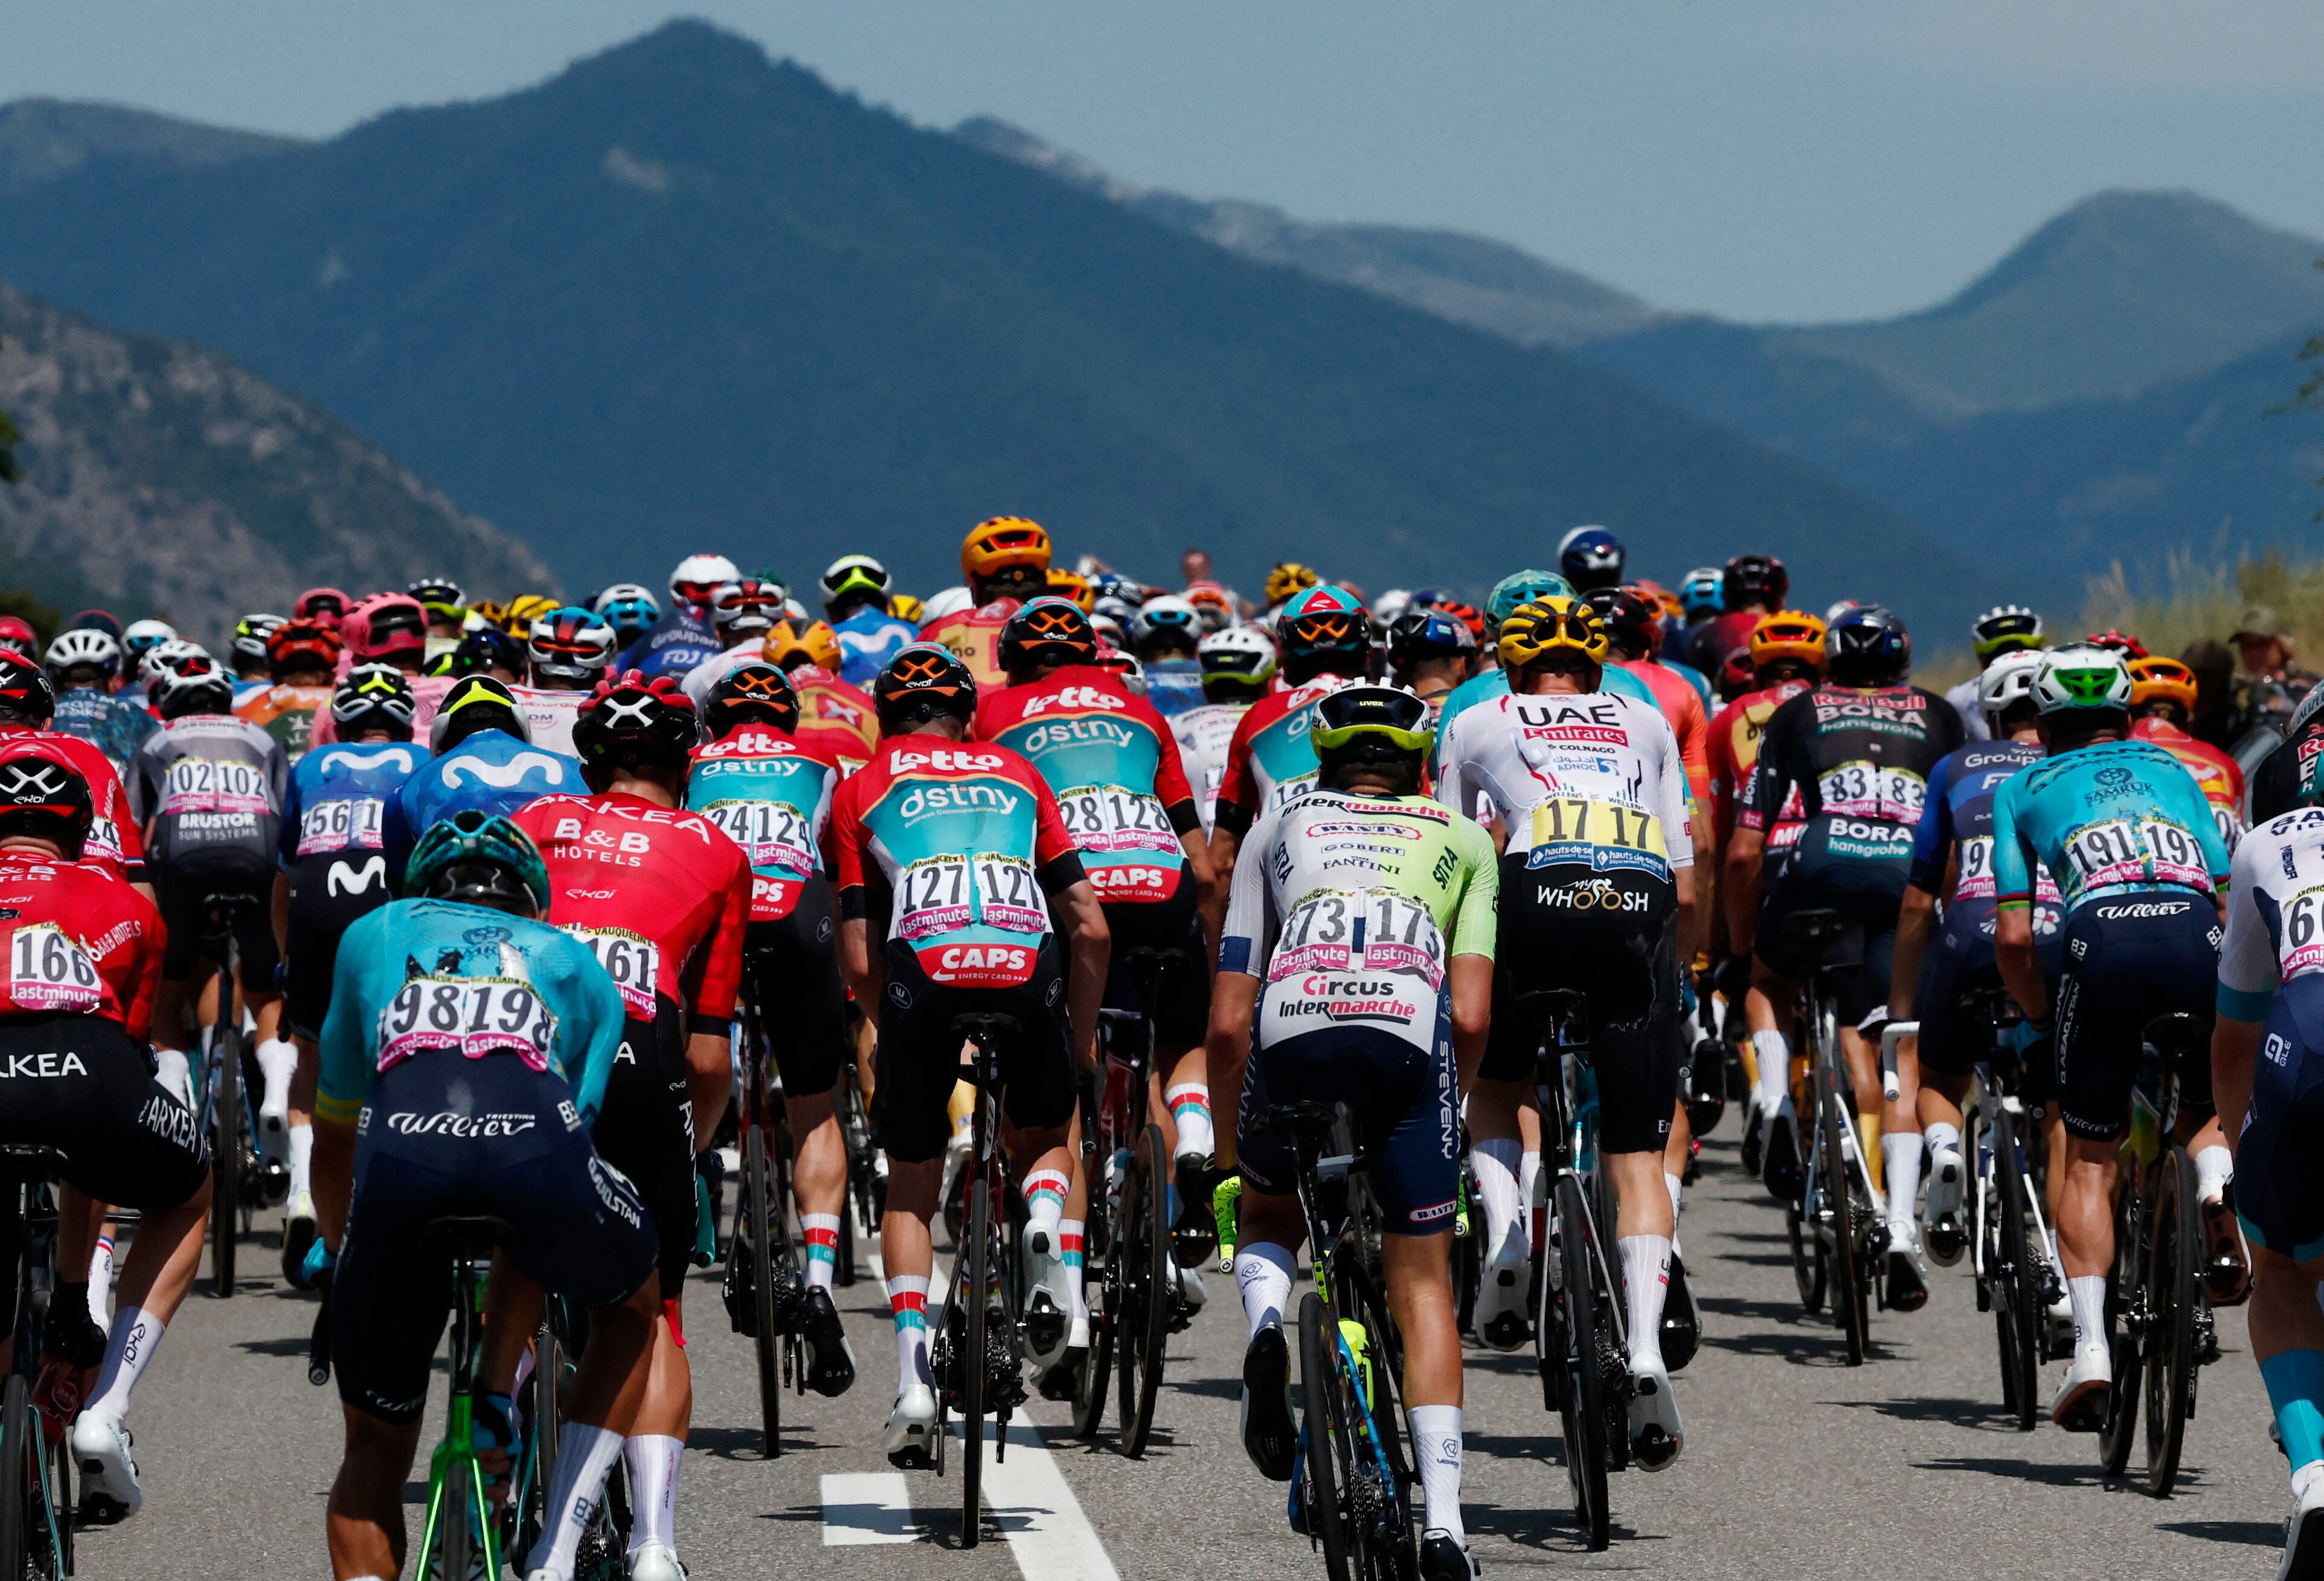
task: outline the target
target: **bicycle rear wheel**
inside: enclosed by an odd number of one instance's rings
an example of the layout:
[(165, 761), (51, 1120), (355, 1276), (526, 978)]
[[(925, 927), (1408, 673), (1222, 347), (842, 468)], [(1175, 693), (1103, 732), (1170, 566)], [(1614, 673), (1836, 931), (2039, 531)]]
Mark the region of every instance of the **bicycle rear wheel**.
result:
[(1997, 1109), (1991, 1119), (1990, 1143), (1995, 1159), (1994, 1211), (1997, 1212), (2000, 1265), (1987, 1273), (1993, 1291), (2005, 1407), (2014, 1412), (2020, 1430), (2032, 1431), (2038, 1423), (2040, 1409), (2038, 1395), (2039, 1327), (2047, 1320), (2042, 1299), (2043, 1268), (2031, 1231), (2031, 1198), (2019, 1152), (2015, 1125), (2006, 1110)]
[(1351, 1467), (1345, 1459), (1351, 1435), (1339, 1392), (1336, 1326), (1327, 1319), (1321, 1299), (1312, 1291), (1302, 1299), (1299, 1320), (1304, 1446), (1303, 1468), (1308, 1481), (1305, 1501), (1309, 1533), (1316, 1539), (1323, 1551), (1329, 1581), (1351, 1581), (1350, 1542), (1341, 1502), (1351, 1483)]
[(956, 1363), (963, 1404), (963, 1547), (976, 1548), (981, 1535), (981, 1482), (989, 1364), (988, 1350), (988, 1303), (992, 1283), (992, 1203), (989, 1169), (972, 1157), (965, 1245), (960, 1255), (968, 1260), (964, 1298), (965, 1353)]
[(748, 1235), (744, 1253), (751, 1259), (755, 1334), (754, 1348), (761, 1419), (761, 1452), (766, 1458), (779, 1457), (782, 1379), (773, 1307), (774, 1271), (771, 1228), (774, 1204), (770, 1165), (764, 1126), (753, 1123), (744, 1128), (744, 1182), (741, 1206)]
[(220, 985), (221, 1000), (227, 1007), (213, 1038), (217, 1073), (212, 1092), (214, 1191), (210, 1212), (213, 1295), (222, 1300), (234, 1294), (244, 1161), (241, 1033), (232, 1016), (233, 989), (230, 977)]
[(1148, 1124), (1139, 1138), (1122, 1195), (1122, 1236), (1116, 1254), (1121, 1268), (1122, 1304), (1117, 1327), (1119, 1347), (1119, 1423), (1122, 1454), (1141, 1457), (1148, 1441), (1166, 1359), (1166, 1347), (1173, 1309), (1173, 1279), (1166, 1163), (1168, 1150), (1159, 1126)]
[(1819, 1071), (1816, 1088), (1820, 1189), (1831, 1223), (1831, 1292), (1837, 1322), (1843, 1331), (1848, 1365), (1861, 1365), (1866, 1358), (1868, 1333), (1868, 1270), (1862, 1267), (1855, 1236), (1855, 1212), (1842, 1135), (1849, 1123), (1836, 1073), (1828, 1065)]
[(2196, 1313), (2203, 1296), (2197, 1272), (2204, 1244), (2193, 1165), (2184, 1147), (2173, 1144), (2162, 1161), (2154, 1204), (2146, 1284), (2157, 1300), (2148, 1329), (2147, 1368), (2144, 1389), (2147, 1492), (2156, 1498), (2168, 1498), (2174, 1485), (2195, 1384)]
[(1556, 1182), (1554, 1200), (1558, 1224), (1554, 1251), (1560, 1260), (1561, 1290), (1556, 1297), (1563, 1307), (1567, 1378), (1560, 1408), (1565, 1455), (1577, 1516), (1592, 1550), (1604, 1550), (1609, 1544), (1608, 1393), (1601, 1358), (1601, 1328), (1609, 1319), (1600, 1309), (1587, 1243), (1587, 1205), (1580, 1183), (1571, 1175), (1561, 1175)]
[(441, 1576), (449, 1581), (470, 1576), (478, 1558), (478, 1545), (474, 1527), (468, 1467), (456, 1463), (448, 1469), (439, 1488), (436, 1553), (437, 1566), (420, 1573)]
[(1351, 1241), (1344, 1240), (1330, 1260), (1328, 1277), (1333, 1291), (1331, 1309), (1364, 1331), (1370, 1389), (1365, 1405), (1379, 1458), (1363, 1457), (1366, 1480), (1378, 1479), (1376, 1493), (1357, 1506), (1377, 1505), (1355, 1545), (1363, 1570), (1378, 1581), (1415, 1581), (1419, 1562), (1412, 1495), (1417, 1481), (1405, 1445), (1399, 1337), (1386, 1302)]
[(1784, 1212), (1796, 1287), (1804, 1310), (1812, 1314), (1822, 1310), (1827, 1291), (1828, 1268), (1821, 1240), (1803, 1217), (1798, 1203), (1785, 1202)]
[(2108, 1276), (2106, 1310), (2109, 1319), (2113, 1382), (2099, 1436), (2102, 1470), (2108, 1476), (2120, 1476), (2126, 1468), (2137, 1434), (2139, 1389), (2144, 1354), (2140, 1337), (2146, 1328), (2153, 1298), (2144, 1287), (2145, 1247), (2151, 1206), (2146, 1200), (2144, 1180), (2135, 1172), (2126, 1181), (2116, 1211), (2114, 1263)]
[(0, 1575), (11, 1581), (28, 1574), (27, 1559), (32, 1550), (33, 1531), (45, 1519), (38, 1505), (32, 1447), (37, 1428), (31, 1411), (28, 1386), (22, 1374), (11, 1373), (0, 1395)]
[(1093, 1438), (1102, 1425), (1111, 1381), (1120, 1296), (1120, 1259), (1110, 1217), (1119, 1205), (1107, 1179), (1113, 1153), (1110, 1128), (1100, 1125), (1095, 1150), (1088, 1158), (1089, 1199), (1084, 1232), (1084, 1290), (1088, 1296), (1089, 1352), (1077, 1384), (1073, 1429), (1081, 1439)]

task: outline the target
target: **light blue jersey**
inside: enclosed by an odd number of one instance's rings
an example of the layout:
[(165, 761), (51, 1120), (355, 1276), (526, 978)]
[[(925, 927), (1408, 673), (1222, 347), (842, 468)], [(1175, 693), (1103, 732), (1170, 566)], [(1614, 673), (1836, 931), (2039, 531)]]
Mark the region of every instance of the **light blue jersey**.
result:
[(1991, 805), (1996, 902), (2004, 907), (2032, 902), (2036, 863), (2055, 879), (2067, 916), (2086, 902), (2110, 896), (2192, 889), (2209, 896), (2227, 881), (2231, 860), (2202, 789), (2172, 753), (2149, 742), (2129, 740), (2091, 745), (2025, 767), (2002, 784)]

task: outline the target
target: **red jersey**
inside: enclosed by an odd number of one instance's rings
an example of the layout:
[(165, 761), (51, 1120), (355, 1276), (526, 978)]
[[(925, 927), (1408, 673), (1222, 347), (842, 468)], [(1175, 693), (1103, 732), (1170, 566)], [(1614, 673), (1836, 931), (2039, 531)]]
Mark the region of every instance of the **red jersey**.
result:
[(662, 1002), (685, 1007), (700, 1031), (731, 1019), (735, 1010), (752, 891), (749, 860), (726, 833), (699, 813), (662, 808), (629, 794), (542, 796), (512, 815), (540, 850), (554, 887), (549, 921), (590, 947), (620, 990), (628, 1015), (650, 1022)]
[(1311, 789), (1321, 767), (1308, 736), (1309, 703), (1344, 682), (1340, 676), (1320, 676), (1300, 685), (1263, 696), (1243, 713), (1230, 743), (1217, 802), (1218, 809), (1235, 809), (1240, 819), (1229, 832), (1239, 833), (1265, 812)]
[(0, 726), (0, 758), (29, 747), (62, 759), (84, 777), (91, 794), (94, 814), (83, 848), (82, 859), (132, 883), (146, 880), (142, 831), (129, 809), (125, 791), (111, 762), (98, 747), (85, 739), (61, 732), (15, 726)]
[(1646, 685), (1677, 740), (1692, 799), (1697, 808), (1706, 808), (1711, 793), (1711, 773), (1709, 764), (1709, 723), (1700, 694), (1680, 676), (1655, 660), (1618, 661), (1618, 666)]
[[(1733, 830), (1737, 802), (1757, 760), (1762, 733), (1777, 706), (1810, 685), (1805, 679), (1794, 679), (1745, 694), (1720, 710), (1708, 729), (1711, 813), (1715, 837), (1722, 850)], [(1795, 841), (1804, 819), (1795, 787), (1767, 841), (1770, 849), (1782, 849)]]
[(1023, 601), (1002, 597), (982, 606), (945, 615), (921, 628), (920, 639), (946, 647), (969, 667), (981, 692), (1004, 687), (1008, 682), (998, 654), (1001, 631)]
[(1679, 657), (1706, 676), (1717, 677), (1729, 655), (1740, 649), (1747, 649), (1758, 622), (1768, 611), (1755, 606), (1723, 613), (1694, 628), (1686, 634), (1686, 652)]
[(856, 772), (871, 756), (880, 738), (876, 705), (869, 694), (829, 671), (812, 665), (800, 665), (788, 673), (799, 702), (799, 716), (793, 738), (832, 759), (845, 776)]
[(56, 861), (19, 850), (0, 852), (0, 951), (5, 951), (7, 975), (0, 1017), (63, 1011), (97, 1016), (115, 1022), (141, 1043), (149, 1037), (153, 993), (163, 966), (164, 928), (155, 906), (124, 880), (100, 867)]
[(2243, 832), (2240, 817), (2246, 780), (2238, 764), (2224, 751), (2197, 739), (2163, 718), (2148, 717), (2135, 721), (2130, 732), (2131, 739), (2153, 742), (2171, 752), (2193, 777), (2212, 808), (2221, 833), (2232, 847)]

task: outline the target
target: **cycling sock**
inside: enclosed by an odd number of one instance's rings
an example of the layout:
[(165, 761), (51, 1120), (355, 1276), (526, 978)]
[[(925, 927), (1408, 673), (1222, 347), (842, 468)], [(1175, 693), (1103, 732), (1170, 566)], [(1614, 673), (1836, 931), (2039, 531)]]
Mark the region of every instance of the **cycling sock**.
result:
[(1669, 1279), (1671, 1240), (1658, 1235), (1620, 1236), (1618, 1245), (1631, 1318), (1629, 1359), (1634, 1368), (1648, 1358), (1660, 1363), (1660, 1329)]
[(99, 1235), (93, 1252), (88, 1274), (89, 1306), (92, 1320), (109, 1328), (108, 1310), (115, 1264), (115, 1241), (108, 1231)]
[(298, 1054), (296, 1045), (288, 1040), (278, 1038), (259, 1042), (254, 1054), (264, 1079), (260, 1106), (262, 1111), (284, 1112), (288, 1107), (290, 1085), (297, 1069)]
[(927, 1301), (929, 1281), (927, 1276), (892, 1275), (886, 1282), (890, 1301), (899, 1359), (899, 1392), (914, 1384), (927, 1385), (933, 1382), (927, 1357)]
[(677, 1485), (684, 1446), (681, 1439), (665, 1435), (640, 1435), (628, 1438), (623, 1444), (623, 1457), (630, 1478), (632, 1525), (626, 1551), (632, 1556), (649, 1542), (657, 1542), (675, 1551), (674, 1523)]
[(1780, 1032), (1769, 1030), (1752, 1033), (1751, 1039), (1758, 1068), (1758, 1088), (1763, 1111), (1773, 1114), (1790, 1091), (1790, 1056), (1787, 1043)]
[(1961, 1135), (1958, 1127), (1943, 1121), (1928, 1124), (1924, 1129), (1924, 1139), (1932, 1160), (1940, 1152), (1949, 1151), (1959, 1154), (1961, 1144)]
[(552, 1490), (545, 1508), (557, 1512), (527, 1558), (527, 1571), (545, 1568), (562, 1579), (572, 1576), (580, 1542), (592, 1521), (602, 1496), (606, 1475), (624, 1446), (621, 1436), (604, 1427), (569, 1422), (560, 1434)]
[(2232, 1154), (2225, 1145), (2212, 1144), (2198, 1152), (2193, 1161), (2198, 1178), (2198, 1201), (2208, 1203), (2221, 1200), (2234, 1173)]
[(1056, 1252), (1065, 1197), (1071, 1185), (1067, 1174), (1056, 1170), (1039, 1170), (1028, 1173), (1022, 1188), (1029, 1218), (1026, 1228), (1028, 1243), (1036, 1231), (1047, 1231), (1049, 1252)]
[(1673, 1229), (1671, 1238), (1674, 1255), (1678, 1255), (1678, 1240), (1677, 1228), (1682, 1209), (1683, 1184), (1683, 1175), (1665, 1172), (1665, 1188), (1671, 1201), (1673, 1218)]
[(1070, 1322), (1085, 1323), (1089, 1314), (1084, 1277), (1085, 1221), (1067, 1218), (1060, 1221), (1059, 1236), (1069, 1304), (1068, 1314)]
[(189, 1108), (194, 1108), (191, 1097), (190, 1062), (185, 1051), (155, 1046), (155, 1080), (182, 1106)]
[(1238, 1285), (1250, 1335), (1254, 1337), (1264, 1328), (1280, 1327), (1293, 1284), (1293, 1254), (1289, 1248), (1277, 1243), (1257, 1243), (1239, 1245), (1234, 1260)]
[(311, 1160), (313, 1145), (313, 1131), (310, 1124), (296, 1124), (289, 1129), (287, 1140), (287, 1160), (289, 1171), (289, 1191), (293, 1196), (311, 1190)]
[(1164, 1097), (1176, 1125), (1176, 1157), (1211, 1160), (1215, 1151), (1215, 1141), (1209, 1089), (1205, 1082), (1186, 1082), (1167, 1089)]
[(2324, 1350), (2287, 1350), (2262, 1361), (2259, 1365), (2279, 1429), (2284, 1454), (2295, 1478), (2303, 1467), (2324, 1458)]
[(1536, 1202), (1541, 1161), (1539, 1150), (1524, 1151), (1517, 1169), (1518, 1214), (1530, 1233), (1533, 1211)]
[(2077, 1348), (2107, 1348), (2105, 1318), (2106, 1279), (2104, 1275), (2070, 1276), (2066, 1281), (2070, 1305)]
[(1415, 1405), (1408, 1412), (1414, 1440), (1416, 1460), (1423, 1485), (1425, 1510), (1424, 1528), (1446, 1530), (1456, 1541), (1465, 1544), (1465, 1530), (1461, 1516), (1460, 1497), (1462, 1449), (1462, 1408), (1456, 1405)]
[(1885, 1133), (1881, 1139), (1887, 1197), (1888, 1221), (1891, 1226), (1909, 1226), (1914, 1222), (1922, 1166), (1923, 1136), (1916, 1132)]
[(116, 1312), (109, 1330), (105, 1357), (96, 1385), (85, 1409), (108, 1415), (117, 1420), (126, 1420), (132, 1390), (151, 1360), (166, 1328), (161, 1319), (136, 1307), (123, 1307)]
[(808, 1288), (831, 1289), (835, 1278), (840, 1222), (837, 1215), (801, 1213), (799, 1219), (806, 1253), (806, 1278)]
[(1471, 1160), (1487, 1223), (1489, 1255), (1499, 1250), (1509, 1235), (1523, 1232), (1522, 1211), (1516, 1170), (1521, 1163), (1522, 1144), (1517, 1137), (1477, 1140), (1471, 1146)]

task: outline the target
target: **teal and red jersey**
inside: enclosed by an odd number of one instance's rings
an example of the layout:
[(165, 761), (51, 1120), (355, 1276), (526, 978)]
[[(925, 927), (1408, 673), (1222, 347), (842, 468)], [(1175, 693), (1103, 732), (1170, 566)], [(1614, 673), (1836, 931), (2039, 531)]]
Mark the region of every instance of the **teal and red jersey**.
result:
[(1047, 784), (1021, 755), (995, 742), (952, 742), (941, 735), (925, 733), (884, 738), (867, 764), (839, 788), (831, 816), (832, 845), (842, 915), (851, 918), (886, 915), (885, 937), (911, 947), (929, 980), (967, 988), (1016, 988), (1034, 975), (1042, 940), (1053, 930), (1046, 896), (1084, 878), (1079, 854)]
[(1069, 666), (1035, 682), (985, 694), (978, 703), (973, 737), (1006, 746), (1029, 761), (1056, 795), (1065, 829), (1080, 852), (1084, 873), (1103, 903), (1151, 903), (1170, 900), (1187, 879), (1182, 835), (1201, 826), (1200, 813), (1172, 731), (1153, 705), (1121, 685), (1115, 674), (1098, 666)]
[(838, 762), (823, 748), (767, 725), (746, 722), (696, 749), (689, 768), (684, 804), (724, 830), (749, 859), (752, 874), (751, 921), (779, 921), (795, 909), (804, 880), (824, 870), (823, 851), (833, 796), (842, 777)]
[(1240, 835), (1262, 814), (1314, 789), (1320, 764), (1309, 738), (1310, 703), (1342, 683), (1342, 677), (1323, 675), (1301, 685), (1260, 698), (1241, 718), (1231, 744), (1217, 801), (1217, 814), (1231, 834)]

